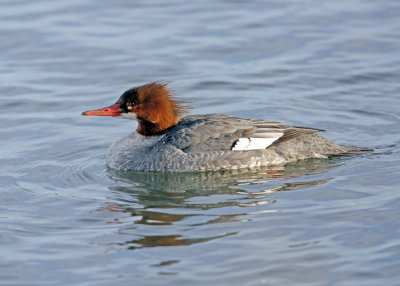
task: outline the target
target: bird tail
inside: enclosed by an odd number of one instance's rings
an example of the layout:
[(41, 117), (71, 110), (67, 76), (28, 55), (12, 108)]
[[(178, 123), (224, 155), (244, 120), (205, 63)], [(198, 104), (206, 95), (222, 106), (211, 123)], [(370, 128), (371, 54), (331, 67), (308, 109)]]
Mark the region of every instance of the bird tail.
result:
[(347, 146), (348, 150), (347, 151), (337, 155), (347, 156), (360, 155), (370, 153), (374, 151), (374, 149), (370, 148), (363, 147), (359, 147)]

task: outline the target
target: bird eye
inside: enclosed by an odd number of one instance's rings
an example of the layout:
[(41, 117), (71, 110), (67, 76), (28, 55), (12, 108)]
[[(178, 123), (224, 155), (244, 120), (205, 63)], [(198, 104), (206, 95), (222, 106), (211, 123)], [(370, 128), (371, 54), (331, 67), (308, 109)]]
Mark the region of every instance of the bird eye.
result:
[(127, 102), (127, 104), (126, 105), (128, 110), (132, 110), (135, 105), (135, 103), (131, 102)]

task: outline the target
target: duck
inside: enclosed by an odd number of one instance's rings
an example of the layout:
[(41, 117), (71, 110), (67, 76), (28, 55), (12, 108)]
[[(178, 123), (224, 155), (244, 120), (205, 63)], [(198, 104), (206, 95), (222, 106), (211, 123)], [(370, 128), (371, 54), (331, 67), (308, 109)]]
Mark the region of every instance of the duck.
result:
[(326, 158), (330, 156), (371, 151), (370, 149), (353, 147), (336, 144), (318, 134), (325, 130), (313, 128), (291, 126), (275, 121), (270, 121), (262, 119), (250, 119), (221, 114), (206, 114), (186, 115), (188, 108), (183, 102), (175, 98), (167, 84), (162, 82), (153, 82), (131, 88), (125, 91), (113, 105), (103, 108), (83, 112), (82, 116), (108, 116), (133, 120), (138, 122), (136, 131), (114, 142), (108, 150), (106, 162), (107, 166), (115, 170), (154, 172), (183, 172), (233, 170), (259, 168), (277, 165), (283, 165), (290, 162), (312, 158)]

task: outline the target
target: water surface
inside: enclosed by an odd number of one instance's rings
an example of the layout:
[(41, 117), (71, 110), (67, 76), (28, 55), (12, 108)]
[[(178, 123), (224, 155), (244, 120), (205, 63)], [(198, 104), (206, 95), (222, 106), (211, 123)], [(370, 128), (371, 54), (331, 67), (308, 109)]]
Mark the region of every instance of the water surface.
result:
[[(148, 1), (143, 3), (128, 1), (20, 1), (0, 2), (0, 142), (0, 284), (9, 285), (316, 285), (397, 285), (400, 278), (400, 163), (400, 4), (396, 1), (259, 1), (243, 2), (221, 1)], [(104, 161), (110, 143), (136, 129), (136, 122), (110, 118), (85, 118), (80, 116), (81, 111), (111, 105), (125, 89), (154, 80), (166, 80), (178, 96), (193, 103), (192, 113), (219, 113), (281, 121), (290, 124), (326, 129), (326, 137), (338, 143), (374, 148), (375, 152), (361, 156), (331, 158), (327, 160), (310, 160), (248, 172), (227, 172), (172, 174), (123, 172), (107, 169)]]

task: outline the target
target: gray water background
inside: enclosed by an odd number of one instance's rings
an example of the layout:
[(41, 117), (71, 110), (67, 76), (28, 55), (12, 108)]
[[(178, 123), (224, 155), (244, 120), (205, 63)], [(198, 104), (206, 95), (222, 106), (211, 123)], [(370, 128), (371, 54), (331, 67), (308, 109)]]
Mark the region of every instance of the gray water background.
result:
[[(0, 285), (400, 285), (400, 1), (377, 1), (97, 1), (22, 1), (0, 1)], [(177, 96), (193, 103), (192, 113), (223, 113), (246, 117), (276, 120), (291, 124), (326, 129), (324, 136), (338, 143), (375, 148), (373, 153), (360, 156), (304, 161), (251, 173), (226, 172), (190, 174), (123, 173), (107, 169), (104, 159), (110, 143), (136, 129), (136, 123), (128, 120), (80, 116), (81, 111), (111, 105), (125, 89), (154, 80), (167, 80)]]

